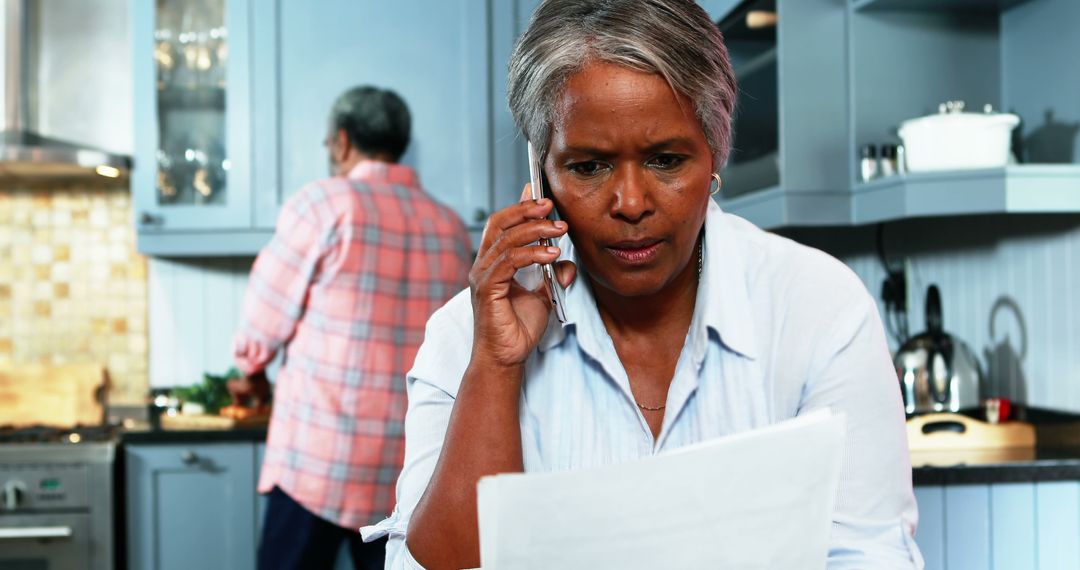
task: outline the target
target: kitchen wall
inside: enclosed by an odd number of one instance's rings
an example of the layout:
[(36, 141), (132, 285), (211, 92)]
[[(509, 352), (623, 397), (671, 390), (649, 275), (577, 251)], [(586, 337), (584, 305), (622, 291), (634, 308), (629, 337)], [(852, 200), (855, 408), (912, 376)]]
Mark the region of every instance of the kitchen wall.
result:
[(110, 400), (115, 403), (142, 402), (148, 385), (147, 260), (136, 252), (129, 189), (125, 182), (50, 183), (46, 186), (6, 186), (0, 190), (0, 365), (98, 363), (107, 367), (111, 381)]
[[(884, 239), (887, 256), (899, 264), (904, 256), (910, 260), (908, 320), (911, 334), (925, 330), (924, 305), (926, 287), (936, 282), (942, 293), (945, 329), (968, 343), (979, 357), (991, 388), (1041, 408), (1080, 412), (1080, 215), (1014, 215), (914, 220), (886, 225)], [(787, 232), (790, 236), (829, 251), (851, 266), (875, 296), (880, 295), (884, 272), (875, 250), (875, 227), (836, 230), (804, 230)]]
[[(925, 287), (936, 282), (943, 292), (945, 328), (970, 344), (989, 371), (995, 385), (1021, 390), (1031, 405), (1080, 413), (1080, 216), (993, 216), (950, 219), (917, 220), (886, 225), (885, 243), (890, 257), (908, 257), (911, 261), (909, 324), (912, 334), (924, 329), (922, 310)], [(151, 379), (157, 386), (196, 380), (201, 370), (220, 370), (230, 366), (228, 341), (239, 316), (240, 299), (251, 260), (175, 261), (154, 259), (150, 262), (151, 292)], [(788, 235), (831, 252), (852, 267), (875, 296), (879, 295), (884, 274), (874, 252), (874, 227), (791, 231)], [(997, 304), (994, 335), (990, 332), (991, 312)]]

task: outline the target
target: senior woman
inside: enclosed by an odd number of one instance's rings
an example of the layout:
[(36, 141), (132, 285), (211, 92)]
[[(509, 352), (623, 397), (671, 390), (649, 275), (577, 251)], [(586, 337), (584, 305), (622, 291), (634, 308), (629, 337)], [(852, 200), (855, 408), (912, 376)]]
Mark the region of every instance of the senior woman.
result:
[[(471, 285), (433, 316), (409, 378), (405, 465), (397, 486), (398, 508), (384, 523), (364, 530), (369, 537), (389, 533), (388, 568), (459, 568), (479, 565), (475, 483), (492, 473), (580, 469), (645, 457), (707, 439), (765, 426), (818, 408), (830, 408), (847, 414), (845, 453), (829, 551), (829, 567), (910, 568), (922, 565), (913, 537), (916, 518), (900, 397), (874, 302), (856, 277), (838, 261), (723, 213), (710, 198), (729, 150), (735, 82), (720, 33), (704, 11), (691, 0), (546, 0), (536, 10), (509, 63), (509, 103), (519, 127), (537, 147), (550, 185), (550, 200), (525, 200), (495, 213), (488, 221), (471, 274)], [(520, 268), (557, 261), (558, 278), (565, 287), (566, 324), (555, 321), (544, 288), (527, 289), (513, 279)], [(557, 239), (557, 248), (535, 245), (539, 238)], [(561, 221), (544, 218), (555, 208)]]

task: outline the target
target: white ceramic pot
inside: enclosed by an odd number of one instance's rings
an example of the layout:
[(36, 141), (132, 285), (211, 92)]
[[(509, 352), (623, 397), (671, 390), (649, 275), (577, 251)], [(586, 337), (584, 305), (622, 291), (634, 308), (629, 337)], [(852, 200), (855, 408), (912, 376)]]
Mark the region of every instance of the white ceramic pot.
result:
[(1009, 161), (1012, 131), (1019, 123), (1019, 116), (1008, 113), (980, 113), (946, 112), (905, 121), (900, 125), (899, 134), (905, 148), (907, 170), (913, 172), (990, 168), (1005, 166)]

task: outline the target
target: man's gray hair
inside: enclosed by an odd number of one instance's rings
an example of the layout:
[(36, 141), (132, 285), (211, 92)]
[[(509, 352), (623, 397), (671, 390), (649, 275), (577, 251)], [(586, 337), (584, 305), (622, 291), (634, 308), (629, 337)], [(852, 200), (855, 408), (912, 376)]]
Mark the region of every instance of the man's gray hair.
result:
[(704, 10), (692, 0), (546, 0), (535, 10), (528, 28), (518, 41), (509, 63), (508, 94), (509, 106), (517, 124), (542, 156), (546, 153), (557, 100), (567, 79), (590, 61), (599, 60), (662, 76), (674, 90), (690, 99), (712, 151), (717, 171), (727, 159), (731, 142), (731, 119), (734, 108), (736, 91), (735, 79), (720, 31)]
[(351, 88), (340, 95), (332, 105), (330, 116), (331, 136), (339, 129), (344, 130), (351, 144), (359, 151), (372, 156), (385, 155), (397, 162), (404, 153), (410, 141), (411, 116), (405, 101), (394, 91), (373, 86), (367, 85)]

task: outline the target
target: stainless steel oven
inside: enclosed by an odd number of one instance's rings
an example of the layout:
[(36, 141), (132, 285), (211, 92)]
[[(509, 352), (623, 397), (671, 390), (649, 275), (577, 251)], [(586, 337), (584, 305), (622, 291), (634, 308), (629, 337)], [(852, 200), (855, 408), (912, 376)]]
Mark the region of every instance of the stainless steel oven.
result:
[(7, 570), (110, 570), (115, 568), (114, 509), (114, 463), (116, 446), (113, 441), (102, 441), (69, 443), (0, 443), (0, 568)]

